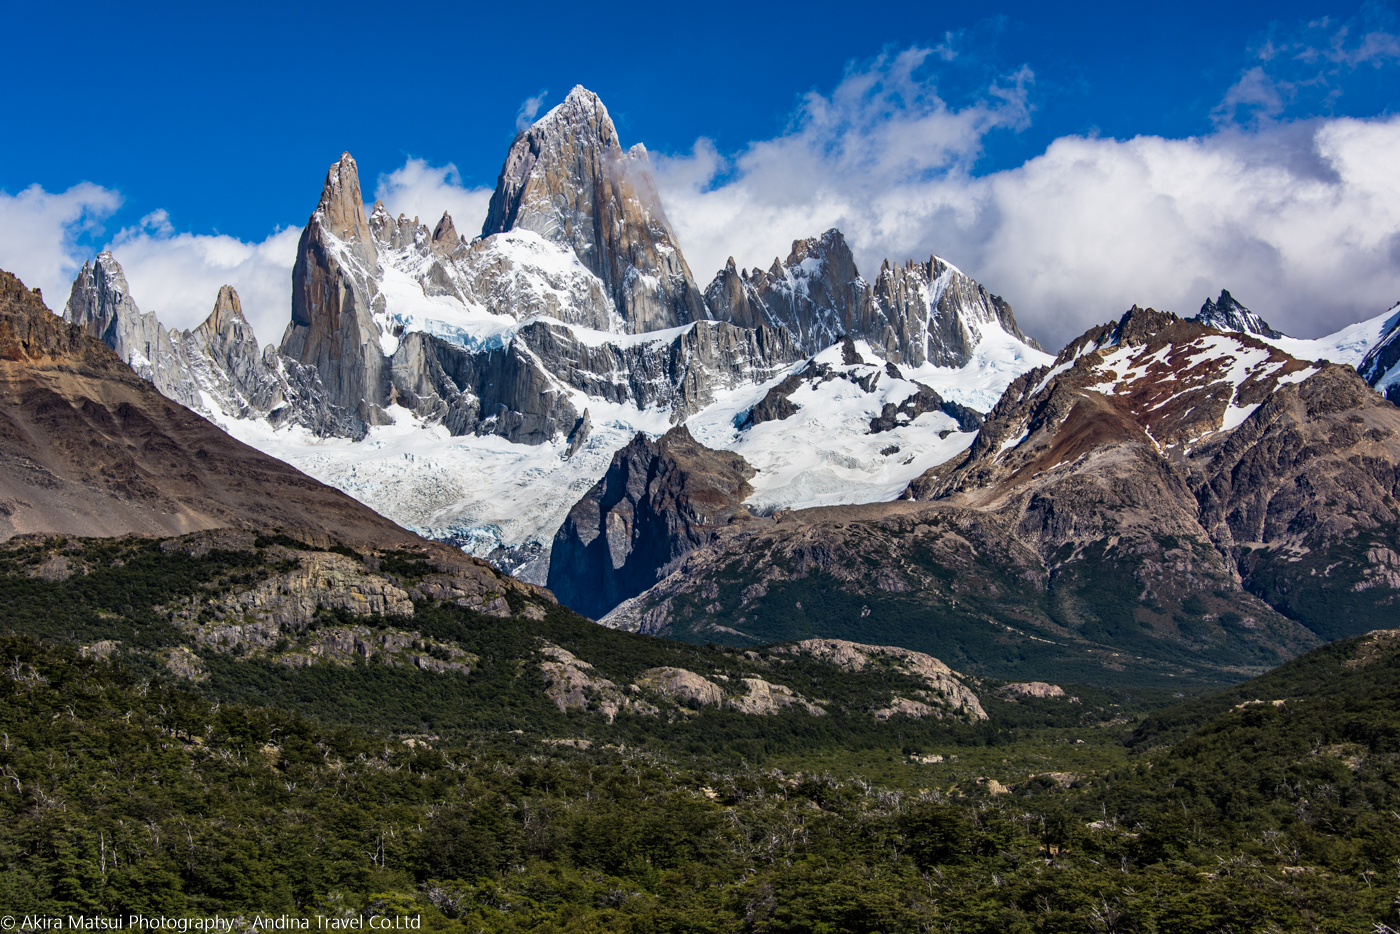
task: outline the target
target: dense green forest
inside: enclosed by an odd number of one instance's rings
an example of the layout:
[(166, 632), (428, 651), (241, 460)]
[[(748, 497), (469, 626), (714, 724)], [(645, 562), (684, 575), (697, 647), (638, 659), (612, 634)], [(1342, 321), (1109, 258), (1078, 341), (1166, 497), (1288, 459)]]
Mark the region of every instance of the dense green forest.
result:
[[(25, 573), (41, 555), (12, 552), (0, 584), (10, 634), (0, 639), (0, 908), (13, 913), (377, 917), (421, 917), (424, 929), (473, 931), (801, 932), (1371, 931), (1400, 926), (1400, 640), (1376, 635), (1330, 645), (1220, 695), (1176, 698), (1066, 685), (1075, 700), (998, 697), (995, 682), (977, 683), (990, 720), (873, 718), (868, 711), (907, 686), (893, 668), (843, 671), (810, 659), (779, 665), (759, 653), (676, 643), (608, 631), (559, 609), (498, 619), (446, 604), (416, 604), (413, 620), (359, 619), (371, 627), (403, 627), (474, 657), (471, 673), (431, 672), (369, 660), (299, 666), (197, 645), (205, 676), (180, 680), (158, 664), (159, 652), (190, 642), (169, 609), (268, 574), (266, 554), (172, 555), (132, 541), (88, 561), (90, 573), (56, 582)], [(663, 717), (557, 708), (530, 660), (542, 642), (565, 647), (617, 681), (664, 664), (738, 678), (758, 671), (828, 705), (827, 717), (792, 708), (761, 717), (709, 705)], [(99, 637), (123, 643), (104, 657), (79, 649)], [(402, 575), (426, 573), (400, 557)], [(344, 623), (330, 612), (312, 626)]]

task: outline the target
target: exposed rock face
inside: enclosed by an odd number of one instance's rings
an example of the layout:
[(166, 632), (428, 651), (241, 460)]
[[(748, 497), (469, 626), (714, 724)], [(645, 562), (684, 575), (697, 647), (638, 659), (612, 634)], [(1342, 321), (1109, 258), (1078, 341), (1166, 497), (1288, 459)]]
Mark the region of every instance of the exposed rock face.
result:
[(872, 664), (889, 663), (894, 669), (922, 680), (929, 689), (920, 694), (922, 702), (899, 698), (890, 709), (875, 713), (877, 719), (887, 719), (897, 713), (918, 717), (930, 715), (942, 717), (945, 710), (964, 715), (974, 720), (989, 719), (975, 693), (961, 680), (961, 676), (938, 659), (926, 654), (895, 646), (873, 646), (835, 639), (808, 639), (777, 650), (819, 658), (848, 671), (862, 671)]
[(1400, 405), (1400, 304), (1389, 309), (1392, 316), (1388, 329), (1377, 343), (1371, 347), (1356, 369), (1367, 383), (1381, 392), (1394, 404)]
[(578, 658), (569, 651), (547, 643), (540, 651), (548, 660), (538, 664), (546, 685), (545, 693), (558, 707), (561, 712), (567, 712), (571, 709), (600, 712), (611, 722), (621, 711), (628, 710), (645, 715), (654, 715), (660, 712), (655, 706), (623, 694), (616, 683), (596, 674), (593, 665)]
[(1226, 290), (1222, 290), (1217, 301), (1206, 300), (1200, 311), (1192, 320), (1221, 331), (1231, 331), (1277, 339), (1285, 335), (1271, 328), (1259, 315), (1242, 305)]
[(652, 442), (641, 434), (615, 456), (607, 473), (574, 507), (554, 540), (548, 582), (562, 603), (595, 618), (651, 586), (677, 558), (712, 539), (717, 531), (748, 512), (740, 505), (752, 490), (746, 480), (754, 474), (741, 457), (729, 452), (711, 450), (696, 442), (683, 426)]
[(720, 705), (723, 699), (723, 690), (712, 681), (685, 669), (670, 667), (647, 669), (638, 677), (636, 684), (640, 687), (653, 689), (670, 698), (701, 705)]
[(65, 321), (79, 325), (87, 335), (97, 339), (113, 350), (143, 378), (154, 380), (155, 366), (170, 357), (173, 351), (167, 334), (153, 313), (141, 313), (132, 297), (122, 269), (110, 252), (104, 251), (93, 260), (85, 263), (74, 282), (63, 316)]
[(295, 625), (307, 623), (321, 607), (344, 609), (355, 615), (413, 615), (413, 605), (406, 591), (391, 582), (369, 572), (360, 561), (339, 554), (307, 552), (298, 554), (299, 568), (260, 586), (232, 597), (230, 606), (238, 611), (266, 616), (280, 625)]
[(629, 334), (670, 327), (705, 318), (702, 295), (694, 283), (659, 201), (644, 148), (639, 145), (624, 153), (607, 110), (595, 94), (576, 86), (562, 103), (516, 137), (503, 165), (482, 232), (482, 237), (523, 228), (573, 250), (581, 262), (600, 279), (612, 297)]
[(153, 313), (142, 313), (129, 292), (123, 270), (111, 253), (105, 252), (84, 266), (73, 286), (64, 316), (110, 347), (141, 377), (148, 380), (166, 397), (202, 414), (238, 418), (266, 418), (274, 427), (289, 422), (302, 425), (319, 435), (355, 435), (363, 433), (363, 423), (345, 416), (328, 403), (317, 370), (281, 356), (270, 345), (260, 356), (257, 340), (243, 314), (236, 290), (226, 285), (220, 288), (211, 316), (194, 330), (167, 331)]
[(764, 324), (789, 330), (806, 353), (814, 353), (844, 337), (864, 339), (884, 358), (918, 367), (928, 361), (940, 366), (960, 367), (966, 364), (988, 328), (998, 328), (1031, 347), (1039, 346), (1019, 329), (1010, 306), (940, 258), (932, 257), (927, 263), (883, 264), (873, 287), (860, 276), (852, 254), (840, 231), (831, 229), (818, 238), (796, 241), (786, 261), (775, 260), (769, 270), (736, 270), (732, 258), (706, 289), (706, 299), (712, 316), (749, 328)]
[(302, 232), (293, 271), (292, 315), (279, 351), (300, 364), (314, 366), (321, 378), (329, 404), (362, 425), (386, 424), (389, 420), (383, 409), (389, 398), (388, 365), (380, 341), (382, 329), (374, 314), (384, 306), (378, 290), (378, 252), (364, 210), (356, 163), (347, 152), (328, 171), (319, 203)]
[(813, 716), (826, 716), (826, 711), (786, 686), (769, 682), (763, 679), (750, 677), (741, 680), (747, 691), (744, 695), (728, 698), (728, 704), (742, 713), (754, 715), (771, 715), (779, 713), (789, 707), (797, 706)]
[(771, 329), (745, 330), (721, 323), (701, 322), (677, 335), (622, 345), (583, 342), (567, 327), (540, 319), (522, 326), (508, 346), (474, 351), (421, 332), (406, 334), (392, 360), (390, 375), (396, 401), (424, 418), (442, 423), (454, 434), (495, 434), (517, 443), (537, 444), (574, 434), (582, 415), (572, 402), (577, 392), (606, 401), (669, 409), (672, 422), (680, 422), (713, 401), (715, 391), (770, 378), (797, 355), (785, 334)]
[(1012, 696), (1043, 698), (1055, 698), (1067, 696), (1061, 686), (1042, 682), (1017, 682), (1005, 685), (997, 693)]
[(881, 414), (870, 421), (870, 432), (877, 433), (892, 430), (900, 425), (910, 423), (920, 415), (929, 412), (940, 411), (954, 419), (960, 431), (971, 432), (979, 430), (983, 422), (982, 416), (966, 406), (943, 399), (936, 391), (920, 383), (917, 392), (899, 403), (887, 403), (882, 408)]
[(1221, 444), (1202, 450), (1192, 467), (1191, 486), (1200, 505), (1200, 520), (1218, 547), (1233, 558), (1247, 587), (1329, 639), (1355, 635), (1389, 623), (1400, 604), (1400, 527), (1395, 504), (1400, 495), (1400, 410), (1378, 397), (1350, 368), (1329, 364), (1305, 381), (1279, 388)]

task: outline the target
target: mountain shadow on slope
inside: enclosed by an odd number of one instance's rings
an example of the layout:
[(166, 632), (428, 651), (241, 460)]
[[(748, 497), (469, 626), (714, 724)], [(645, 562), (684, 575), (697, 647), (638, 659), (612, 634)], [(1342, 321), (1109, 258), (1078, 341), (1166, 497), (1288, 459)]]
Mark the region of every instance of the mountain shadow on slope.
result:
[(755, 473), (739, 455), (701, 446), (682, 425), (653, 442), (640, 432), (629, 445), (615, 454), (606, 475), (573, 507), (554, 540), (547, 583), (563, 603), (584, 614), (598, 618), (623, 601), (651, 587), (677, 559), (709, 541), (730, 522), (749, 515), (740, 503), (752, 492), (747, 480)]

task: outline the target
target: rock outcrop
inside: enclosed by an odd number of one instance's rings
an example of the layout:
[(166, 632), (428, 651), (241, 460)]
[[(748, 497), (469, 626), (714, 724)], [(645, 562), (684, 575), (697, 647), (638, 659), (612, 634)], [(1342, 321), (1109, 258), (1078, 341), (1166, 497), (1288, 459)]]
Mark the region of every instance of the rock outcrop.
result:
[(654, 442), (639, 433), (627, 447), (615, 454), (607, 474), (573, 507), (553, 543), (548, 583), (561, 602), (588, 616), (600, 617), (624, 600), (651, 587), (678, 558), (711, 540), (719, 530), (748, 514), (741, 504), (752, 490), (747, 481), (753, 472), (738, 454), (711, 450), (696, 442), (687, 429), (680, 426)]
[(1029, 347), (1039, 349), (1037, 344), (1020, 330), (1009, 305), (936, 255), (926, 263), (883, 264), (873, 286), (860, 276), (851, 251), (840, 231), (832, 228), (817, 238), (795, 241), (786, 261), (775, 259), (769, 270), (737, 270), (732, 258), (705, 290), (711, 316), (750, 328), (763, 324), (787, 330), (807, 353), (814, 353), (845, 337), (863, 339), (885, 359), (914, 366), (930, 362), (939, 366), (962, 367), (989, 328), (997, 328)]
[(1066, 696), (1065, 690), (1058, 685), (1041, 682), (1013, 682), (1005, 685), (998, 690), (999, 694), (1018, 697), (1049, 698), (1060, 698)]
[(885, 665), (922, 681), (927, 689), (919, 693), (920, 701), (898, 698), (891, 708), (876, 713), (877, 719), (887, 719), (897, 713), (918, 717), (931, 715), (941, 717), (945, 712), (962, 715), (974, 720), (987, 720), (988, 716), (976, 695), (964, 682), (961, 676), (938, 659), (926, 654), (895, 646), (873, 646), (835, 639), (808, 639), (780, 648), (776, 651), (821, 659), (847, 671), (861, 671), (873, 666)]
[(624, 694), (616, 683), (597, 674), (592, 664), (580, 659), (572, 653), (558, 646), (546, 643), (539, 651), (548, 660), (538, 663), (545, 682), (545, 693), (556, 705), (561, 712), (576, 710), (601, 713), (611, 723), (622, 710), (644, 715), (657, 715), (660, 711), (656, 707), (638, 698)]
[(641, 688), (654, 690), (668, 698), (701, 706), (720, 705), (723, 700), (723, 690), (715, 683), (689, 670), (672, 667), (659, 667), (644, 671), (635, 682)]
[(515, 230), (530, 230), (550, 241), (567, 247), (604, 283), (629, 334), (667, 328), (705, 318), (703, 297), (693, 280), (660, 204), (644, 147), (622, 150), (613, 122), (596, 94), (576, 86), (562, 103), (516, 137), (504, 162), (482, 231), (483, 237)]
[(775, 715), (791, 707), (804, 710), (812, 716), (826, 716), (825, 710), (785, 685), (776, 684), (760, 678), (751, 677), (742, 679), (746, 693), (728, 698), (728, 705), (744, 714), (755, 715)]

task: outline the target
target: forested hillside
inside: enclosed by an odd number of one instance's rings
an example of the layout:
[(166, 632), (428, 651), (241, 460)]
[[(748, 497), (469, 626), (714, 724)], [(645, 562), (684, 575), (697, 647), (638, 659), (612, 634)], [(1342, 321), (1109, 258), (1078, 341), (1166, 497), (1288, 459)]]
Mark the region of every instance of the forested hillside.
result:
[[(938, 716), (874, 715), (922, 688), (912, 674), (872, 650), (860, 669), (789, 645), (746, 651), (672, 643), (604, 629), (517, 591), (495, 616), (425, 596), (432, 568), (398, 553), (348, 555), (262, 538), (248, 551), (178, 549), (155, 542), (27, 541), (7, 550), (0, 697), (0, 903), (17, 912), (422, 917), (425, 929), (475, 931), (1356, 931), (1397, 924), (1394, 840), (1400, 837), (1400, 640), (1389, 632), (1333, 644), (1224, 694), (1180, 701), (1064, 684), (1065, 694), (966, 678), (988, 719), (951, 704)], [(272, 646), (207, 637), (230, 624), (224, 603), (310, 555), (355, 561), (413, 592), (411, 617), (321, 611), (299, 628), (288, 622)], [(663, 692), (656, 669), (696, 672), (721, 689), (723, 703)], [(295, 660), (347, 627), (381, 651)], [(745, 677), (801, 700), (746, 713)], [(395, 655), (382, 637), (408, 631), (417, 638)], [(580, 684), (551, 664), (584, 672), (592, 684)]]

